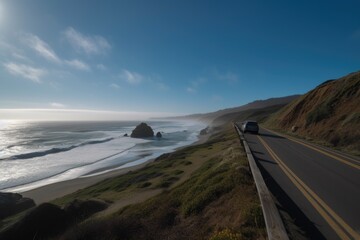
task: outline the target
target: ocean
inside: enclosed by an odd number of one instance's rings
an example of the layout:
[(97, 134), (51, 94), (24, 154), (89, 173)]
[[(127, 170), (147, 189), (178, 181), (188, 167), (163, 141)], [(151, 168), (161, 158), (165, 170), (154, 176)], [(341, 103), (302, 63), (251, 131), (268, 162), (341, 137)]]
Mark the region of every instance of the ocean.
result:
[(141, 164), (164, 153), (172, 151), (180, 147), (188, 145), (198, 140), (199, 131), (206, 126), (200, 122), (182, 121), (146, 121), (151, 126), (156, 134), (159, 130), (162, 134), (163, 138), (139, 139), (123, 136), (126, 134), (130, 135), (132, 131), (140, 122), (136, 121), (101, 122), (52, 122), (0, 121), (0, 191), (22, 192), (53, 183), (78, 178), (91, 176), (113, 170)]

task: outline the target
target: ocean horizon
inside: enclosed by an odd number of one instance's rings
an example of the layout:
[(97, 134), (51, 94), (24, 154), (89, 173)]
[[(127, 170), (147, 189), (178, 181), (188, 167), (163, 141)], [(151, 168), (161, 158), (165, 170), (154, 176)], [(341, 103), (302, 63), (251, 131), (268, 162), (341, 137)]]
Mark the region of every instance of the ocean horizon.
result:
[(0, 128), (0, 191), (13, 192), (23, 192), (53, 183), (79, 178), (92, 176), (123, 168), (137, 165), (176, 149), (193, 143), (198, 140), (200, 130), (206, 126), (202, 123), (193, 121), (150, 120), (146, 122), (153, 128), (154, 132), (162, 132), (162, 138), (151, 138), (141, 139), (128, 137), (124, 134), (130, 135), (132, 131), (141, 121), (1, 121)]

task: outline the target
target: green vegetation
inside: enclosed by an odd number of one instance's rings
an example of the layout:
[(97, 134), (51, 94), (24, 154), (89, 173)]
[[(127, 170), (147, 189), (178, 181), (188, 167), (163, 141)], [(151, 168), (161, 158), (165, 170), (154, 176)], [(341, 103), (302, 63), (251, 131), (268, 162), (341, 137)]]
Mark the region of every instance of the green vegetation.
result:
[(240, 234), (236, 233), (229, 229), (225, 229), (216, 233), (212, 236), (211, 235), (210, 240), (240, 240), (242, 239)]

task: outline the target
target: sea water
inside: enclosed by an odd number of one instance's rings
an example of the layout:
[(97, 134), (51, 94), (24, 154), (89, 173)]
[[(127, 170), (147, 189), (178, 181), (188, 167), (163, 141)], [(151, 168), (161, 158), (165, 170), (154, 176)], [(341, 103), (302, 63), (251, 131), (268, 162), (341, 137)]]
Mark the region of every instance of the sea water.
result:
[(153, 128), (154, 132), (162, 132), (162, 139), (155, 138), (139, 139), (123, 136), (126, 134), (130, 135), (132, 131), (139, 122), (131, 121), (107, 122), (43, 122), (9, 121), (0, 121), (0, 191), (22, 192), (53, 183), (83, 177), (87, 177), (117, 169), (132, 166), (143, 163), (162, 154), (197, 141), (200, 130), (205, 127), (203, 123), (187, 121), (148, 121), (147, 123)]

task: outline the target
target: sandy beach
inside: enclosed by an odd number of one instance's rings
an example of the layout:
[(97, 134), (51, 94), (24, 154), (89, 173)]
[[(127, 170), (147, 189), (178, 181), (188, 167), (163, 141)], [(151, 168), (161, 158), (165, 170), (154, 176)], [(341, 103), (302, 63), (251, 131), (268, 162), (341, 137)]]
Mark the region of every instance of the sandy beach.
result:
[(71, 193), (83, 188), (90, 186), (102, 180), (124, 174), (130, 171), (142, 168), (147, 164), (153, 160), (148, 161), (148, 162), (134, 166), (122, 169), (120, 169), (93, 176), (77, 178), (75, 179), (59, 182), (51, 184), (41, 187), (24, 192), (20, 193), (25, 197), (33, 198), (36, 204), (40, 204), (44, 202), (48, 202), (55, 199)]
[[(42, 203), (51, 201), (55, 199), (74, 192), (80, 189), (85, 188), (103, 180), (109, 178), (117, 176), (128, 173), (129, 171), (133, 171), (142, 168), (154, 160), (154, 158), (144, 163), (138, 165), (116, 170), (93, 176), (79, 178), (55, 183), (44, 186), (21, 193), (24, 197), (28, 197), (34, 200), (37, 205)], [(199, 136), (199, 140), (188, 146), (200, 144), (205, 142), (209, 138), (210, 134)], [(187, 146), (179, 148), (183, 148)]]

